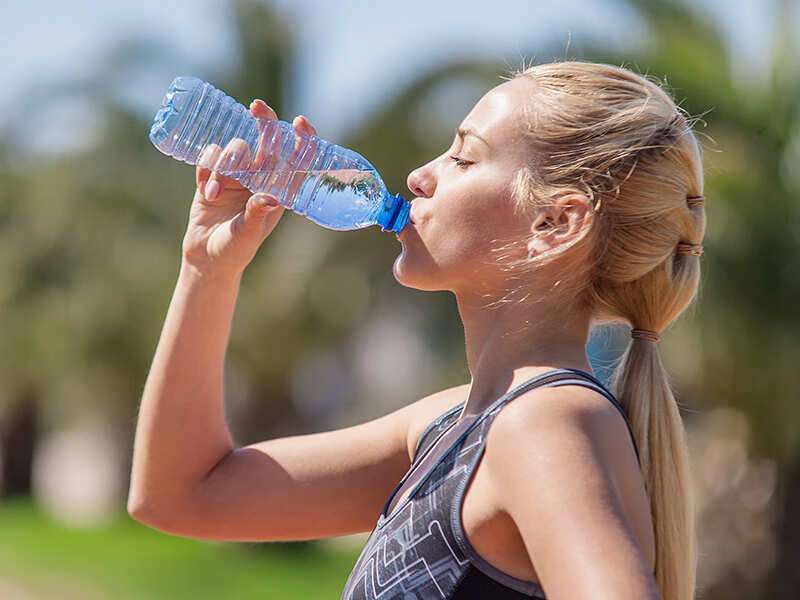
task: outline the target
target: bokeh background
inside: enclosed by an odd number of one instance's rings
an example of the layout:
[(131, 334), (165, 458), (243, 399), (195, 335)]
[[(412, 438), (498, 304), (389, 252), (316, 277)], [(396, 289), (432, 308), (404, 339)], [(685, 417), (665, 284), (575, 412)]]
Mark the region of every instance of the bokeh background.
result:
[[(194, 188), (194, 168), (161, 155), (146, 138), (150, 121), (174, 75), (196, 75), (246, 103), (261, 96), (286, 120), (306, 114), (322, 137), (357, 150), (375, 165), (393, 191), (407, 194), (406, 175), (450, 145), (455, 127), (484, 93), (524, 59), (538, 63), (570, 58), (619, 64), (664, 81), (682, 107), (703, 117), (697, 128), (705, 153), (708, 228), (702, 290), (698, 303), (665, 336), (661, 346), (689, 432), (701, 545), (698, 597), (709, 599), (796, 599), (800, 594), (800, 134), (800, 6), (793, 0), (624, 0), (377, 2), (164, 0), (4, 3), (0, 104), (0, 598), (15, 599), (337, 598), (365, 536), (296, 543), (234, 544), (175, 538), (146, 528), (128, 517), (125, 506), (138, 402), (178, 273), (180, 245)], [(288, 211), (243, 278), (226, 365), (226, 407), (237, 444), (340, 427), (377, 417), (434, 391), (469, 381), (458, 314), (451, 294), (413, 291), (397, 284), (390, 271), (400, 245), (378, 229), (332, 232)], [(628, 335), (609, 328), (594, 335), (589, 348), (597, 372), (605, 376)]]

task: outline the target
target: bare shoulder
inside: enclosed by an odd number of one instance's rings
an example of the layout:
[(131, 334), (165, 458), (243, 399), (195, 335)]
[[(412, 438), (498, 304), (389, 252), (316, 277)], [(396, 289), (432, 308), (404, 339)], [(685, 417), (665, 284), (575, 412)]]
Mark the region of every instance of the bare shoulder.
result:
[(628, 444), (632, 453), (627, 425), (620, 411), (604, 396), (598, 392), (581, 386), (567, 385), (568, 386), (536, 388), (523, 393), (504, 406), (495, 418), (490, 431), (489, 439), (496, 438), (539, 436), (546, 435), (555, 428), (564, 431), (577, 428), (596, 442), (607, 442), (618, 438), (627, 444), (619, 444), (617, 449), (624, 450)]
[(596, 475), (599, 470), (619, 492), (631, 481), (641, 477), (638, 462), (625, 419), (616, 407), (600, 393), (580, 386), (562, 386), (533, 389), (520, 395), (503, 408), (494, 419), (487, 438), (486, 446), (487, 464), (492, 465), (520, 465), (520, 454), (524, 453), (528, 468), (548, 469), (548, 478), (562, 476), (570, 478)]
[(414, 403), (414, 410), (410, 418), (407, 438), (409, 458), (413, 459), (417, 443), (423, 431), (433, 420), (458, 404), (466, 400), (470, 387), (468, 383), (436, 392), (421, 399)]
[(530, 390), (516, 398), (499, 412), (492, 423), (486, 440), (485, 462), (494, 487), (503, 492), (496, 495), (497, 509), (508, 514), (515, 523), (542, 580), (550, 582), (550, 590), (573, 590), (575, 583), (565, 576), (571, 570), (565, 565), (592, 564), (599, 578), (615, 573), (641, 573), (643, 578), (650, 578), (655, 559), (655, 547), (650, 507), (638, 461), (625, 419), (609, 400), (597, 392), (577, 385)]

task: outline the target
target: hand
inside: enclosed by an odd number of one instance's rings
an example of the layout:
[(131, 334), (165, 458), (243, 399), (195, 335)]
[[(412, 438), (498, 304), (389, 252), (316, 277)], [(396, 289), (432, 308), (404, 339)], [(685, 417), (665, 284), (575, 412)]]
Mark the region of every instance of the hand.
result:
[[(275, 228), (285, 209), (274, 197), (263, 193), (253, 194), (236, 180), (222, 175), (216, 169), (235, 160), (237, 169), (270, 169), (269, 161), (277, 161), (277, 157), (266, 153), (263, 135), (259, 142), (255, 160), (251, 160), (249, 145), (240, 138), (232, 139), (223, 151), (218, 145), (212, 144), (206, 147), (197, 163), (196, 174), (197, 188), (191, 205), (189, 221), (182, 245), (183, 261), (199, 271), (238, 274), (250, 263), (261, 244)], [(250, 104), (250, 112), (258, 121), (262, 133), (267, 122), (278, 118), (273, 109), (259, 98)], [(295, 149), (299, 148), (301, 141), (300, 135), (316, 135), (315, 129), (305, 117), (297, 116), (292, 123), (296, 138)], [(302, 174), (290, 183), (290, 197), (302, 181)], [(311, 159), (313, 151), (304, 153)]]

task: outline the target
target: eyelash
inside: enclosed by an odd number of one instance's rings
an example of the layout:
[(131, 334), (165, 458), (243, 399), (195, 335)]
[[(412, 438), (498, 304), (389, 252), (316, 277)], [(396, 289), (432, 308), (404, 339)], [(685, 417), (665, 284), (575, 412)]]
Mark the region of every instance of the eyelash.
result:
[(464, 169), (473, 163), (463, 160), (458, 157), (454, 156), (453, 156), (448, 157), (455, 162), (457, 167)]

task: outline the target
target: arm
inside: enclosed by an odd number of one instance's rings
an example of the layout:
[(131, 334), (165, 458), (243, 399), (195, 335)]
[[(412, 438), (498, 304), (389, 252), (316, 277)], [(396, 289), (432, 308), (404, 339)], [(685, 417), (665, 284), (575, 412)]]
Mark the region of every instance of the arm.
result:
[[(190, 208), (189, 220), (182, 244), (182, 262), (176, 286), (143, 392), (137, 427), (128, 504), (129, 513), (139, 517), (168, 514), (183, 506), (192, 490), (218, 462), (232, 451), (232, 440), (224, 418), (223, 395), (223, 364), (241, 275), (262, 243), (275, 227), (283, 214), (283, 207), (266, 205), (263, 194), (253, 195), (236, 181), (211, 169), (234, 153), (245, 167), (250, 164), (249, 146), (236, 137), (223, 149), (215, 145), (205, 147), (196, 169), (197, 188)], [(254, 101), (250, 109), (261, 127), (265, 120), (278, 118), (263, 101)], [(294, 125), (296, 133), (315, 133), (309, 123), (298, 117)], [(260, 153), (253, 166), (259, 167), (267, 158)]]
[(551, 600), (595, 600), (601, 598), (620, 600), (658, 600), (660, 596), (655, 580), (622, 509), (622, 504), (609, 465), (621, 462), (619, 440), (629, 441), (625, 425), (616, 409), (594, 392), (563, 387), (532, 390), (518, 398), (498, 415), (487, 439), (486, 458), (491, 478), (504, 493), (499, 495), (502, 506), (516, 524), (545, 591)]
[(410, 465), (408, 431), (416, 413), (447, 391), (421, 399), (372, 421), (332, 431), (278, 438), (235, 449), (225, 422), (222, 384), (224, 355), (238, 288), (238, 278), (208, 278), (184, 266), (181, 271), (144, 391), (137, 426), (128, 510), (134, 518), (160, 531), (193, 538), (232, 541), (262, 541), (315, 539), (370, 530), (386, 498)]
[[(223, 150), (214, 145), (206, 147), (196, 169), (197, 187), (183, 244), (183, 262), (142, 398), (136, 435), (127, 511), (136, 519), (152, 527), (172, 534), (204, 539), (250, 541), (310, 539), (366, 531), (372, 527), (384, 501), (410, 464), (408, 432), (420, 405), (433, 401), (426, 398), (366, 423), (333, 431), (275, 439), (235, 449), (224, 416), (223, 365), (241, 274), (285, 210), (280, 205), (270, 208), (238, 183), (210, 169), (232, 152), (247, 164), (250, 150), (243, 140), (235, 139)], [(254, 101), (251, 110), (258, 119), (276, 119), (275, 113), (262, 101)], [(315, 134), (314, 129), (300, 116), (293, 121), (297, 133)], [(269, 158), (258, 149), (256, 164)]]
[(220, 460), (232, 451), (233, 443), (224, 418), (223, 393), (223, 372), (224, 357), (240, 281), (240, 274), (219, 274), (212, 276), (197, 271), (184, 263), (181, 269), (148, 377), (144, 387), (138, 419), (128, 504), (128, 511), (137, 516), (171, 513), (184, 504), (191, 491)]

